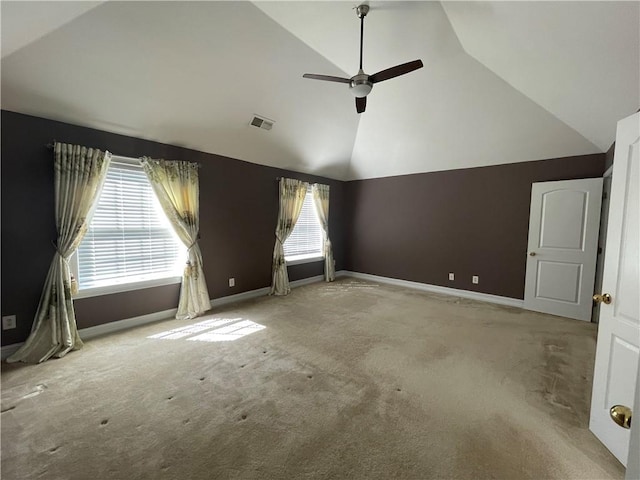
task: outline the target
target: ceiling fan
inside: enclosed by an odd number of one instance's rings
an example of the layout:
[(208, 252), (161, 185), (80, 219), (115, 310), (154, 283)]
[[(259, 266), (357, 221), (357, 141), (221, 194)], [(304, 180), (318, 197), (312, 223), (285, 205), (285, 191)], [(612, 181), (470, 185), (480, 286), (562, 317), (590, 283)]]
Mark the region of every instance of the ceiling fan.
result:
[(349, 84), (350, 89), (355, 97), (356, 110), (358, 114), (364, 112), (366, 107), (366, 98), (372, 89), (374, 84), (408, 73), (423, 67), (422, 60), (416, 60), (395, 66), (381, 71), (371, 75), (365, 74), (362, 67), (363, 47), (364, 17), (369, 13), (369, 5), (365, 4), (361, 4), (356, 9), (357, 16), (360, 18), (360, 59), (359, 70), (357, 74), (350, 78), (345, 78), (333, 76), (313, 74), (304, 74), (303, 77), (305, 78)]

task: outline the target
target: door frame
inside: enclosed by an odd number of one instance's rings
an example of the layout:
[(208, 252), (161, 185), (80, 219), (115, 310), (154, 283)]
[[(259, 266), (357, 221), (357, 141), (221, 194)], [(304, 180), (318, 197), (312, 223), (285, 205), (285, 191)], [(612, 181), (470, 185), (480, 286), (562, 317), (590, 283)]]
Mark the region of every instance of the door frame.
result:
[[(596, 269), (594, 287), (594, 292), (598, 292), (602, 287), (604, 259), (606, 252), (606, 233), (608, 229), (609, 215), (609, 210), (613, 168), (613, 164), (603, 173), (603, 190), (601, 207), (600, 228), (598, 242), (598, 249), (596, 261)], [(597, 302), (592, 310), (591, 322), (597, 324), (599, 320), (600, 304)]]

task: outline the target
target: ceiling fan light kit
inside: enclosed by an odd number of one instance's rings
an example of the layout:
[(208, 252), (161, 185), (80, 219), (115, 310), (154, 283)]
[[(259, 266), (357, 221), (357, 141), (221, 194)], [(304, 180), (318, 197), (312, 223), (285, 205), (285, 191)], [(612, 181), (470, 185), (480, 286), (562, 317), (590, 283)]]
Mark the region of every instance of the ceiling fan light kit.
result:
[(359, 70), (358, 74), (353, 77), (350, 82), (350, 90), (354, 96), (360, 98), (365, 97), (369, 94), (373, 87), (373, 83), (369, 80), (369, 76), (365, 74), (362, 70)]
[(364, 19), (369, 11), (369, 5), (365, 4), (361, 4), (356, 9), (356, 13), (361, 22), (360, 35), (360, 59), (359, 70), (357, 74), (350, 78), (337, 77), (333, 76), (313, 74), (304, 74), (303, 77), (305, 78), (349, 84), (350, 90), (355, 97), (356, 109), (358, 114), (364, 112), (366, 108), (366, 97), (371, 91), (374, 84), (386, 80), (402, 75), (423, 67), (422, 60), (416, 60), (392, 67), (371, 75), (365, 73), (362, 66), (363, 50)]

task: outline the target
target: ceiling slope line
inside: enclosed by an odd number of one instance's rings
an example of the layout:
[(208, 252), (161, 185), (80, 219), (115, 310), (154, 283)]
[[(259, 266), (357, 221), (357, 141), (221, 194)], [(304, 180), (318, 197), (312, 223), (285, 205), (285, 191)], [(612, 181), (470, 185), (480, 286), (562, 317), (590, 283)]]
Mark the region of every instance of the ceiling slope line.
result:
[(491, 68), (469, 52), (462, 41), (458, 32), (454, 24), (451, 20), (450, 15), (442, 1), (440, 1), (443, 11), (451, 29), (456, 37), (461, 48), (465, 54), (488, 70), (507, 85), (527, 98), (543, 110), (576, 133), (596, 149), (600, 153), (604, 153), (607, 152), (597, 145), (578, 130), (566, 122), (550, 111), (534, 99), (520, 90)]
[[(620, 23), (621, 19), (638, 17), (637, 2), (634, 16), (630, 15), (626, 6), (635, 2), (611, 2), (607, 5), (602, 2), (541, 2), (550, 8), (536, 10), (522, 2), (522, 8), (516, 7), (519, 2), (488, 1), (484, 2), (441, 2), (448, 21), (464, 52), (515, 89), (577, 133), (601, 152), (606, 152), (615, 138), (615, 125), (618, 120), (633, 112), (629, 103), (630, 85), (637, 85), (638, 33), (637, 23), (633, 26), (631, 21)], [(629, 76), (629, 69), (612, 68), (613, 59), (617, 59), (616, 65), (625, 65), (631, 51), (636, 60), (635, 83)], [(589, 27), (600, 26), (602, 39), (598, 42), (584, 32)], [(607, 107), (603, 107), (602, 94), (612, 88), (619, 90), (618, 95), (611, 98)], [(639, 100), (636, 86), (631, 106)], [(583, 52), (591, 50), (594, 54), (587, 57)], [(581, 82), (585, 77), (592, 78), (591, 82)], [(530, 75), (522, 77), (521, 71), (527, 71)], [(629, 35), (633, 35), (635, 41), (631, 42)], [(588, 69), (596, 63), (599, 67)], [(617, 83), (608, 79), (616, 78)], [(601, 45), (611, 45), (608, 49)], [(522, 25), (522, 29), (513, 26)]]
[(500, 80), (536, 105), (565, 126), (574, 132), (590, 144), (593, 148), (597, 150), (597, 153), (606, 153), (607, 150), (604, 150), (587, 137), (584, 134), (549, 110), (537, 101), (513, 85), (485, 64), (472, 55), (465, 51), (465, 53), (472, 59), (488, 70)]
[(577, 134), (597, 150), (598, 153), (604, 153), (608, 150), (604, 150), (587, 137), (581, 132), (546, 108), (537, 101), (513, 85), (485, 64), (469, 53), (465, 49), (465, 54), (492, 73), (494, 75), (501, 81), (525, 97), (540, 108)]
[[(344, 77), (350, 78), (351, 75), (341, 68), (329, 58), (321, 52), (312, 46), (302, 38), (284, 26), (259, 6), (260, 2), (253, 0), (249, 2), (267, 18), (294, 38), (301, 42), (336, 68), (339, 73)], [(343, 169), (343, 175), (336, 180), (344, 181), (348, 181), (351, 174), (351, 167), (354, 149), (355, 149), (359, 130), (361, 123), (361, 116), (357, 115), (357, 124), (353, 138), (350, 155), (342, 169)], [(303, 72), (301, 72), (302, 77)]]
[[(267, 18), (272, 22), (285, 31), (294, 38), (301, 42), (332, 65), (335, 66), (340, 75), (344, 77), (350, 78), (350, 75), (346, 71), (342, 69), (330, 59), (318, 50), (312, 46), (302, 38), (284, 26), (273, 17), (266, 12), (266, 11), (259, 7), (260, 1), (252, 0), (248, 3), (250, 3), (258, 10)], [(302, 77), (303, 72), (301, 70), (300, 76)]]
[[(96, 1), (68, 2), (62, 7), (60, 2), (31, 2), (36, 10), (28, 15), (31, 29), (25, 28), (25, 24), (14, 21), (12, 26), (2, 24), (2, 51), (1, 58), (3, 59), (23, 49), (65, 26), (105, 3), (105, 0)], [(7, 9), (11, 9), (14, 2), (2, 2), (2, 16), (15, 19), (16, 12), (7, 12)], [(24, 9), (24, 5), (20, 5), (20, 9)], [(18, 2), (28, 4), (30, 2)]]

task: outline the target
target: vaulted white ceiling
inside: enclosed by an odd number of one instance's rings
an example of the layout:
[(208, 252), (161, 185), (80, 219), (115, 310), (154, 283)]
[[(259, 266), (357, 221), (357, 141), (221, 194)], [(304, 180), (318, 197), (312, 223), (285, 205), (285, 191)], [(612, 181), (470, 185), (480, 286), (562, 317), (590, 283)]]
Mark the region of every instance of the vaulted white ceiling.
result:
[[(303, 79), (303, 72), (350, 77), (358, 71), (359, 21), (350, 2), (1, 2), (2, 21), (2, 108), (10, 110), (188, 147), (253, 162), (342, 179), (365, 178), (525, 161), (606, 151), (615, 138), (615, 123), (640, 107), (640, 3), (634, 2), (373, 2), (365, 22), (364, 69), (368, 74), (415, 59), (422, 58), (425, 68), (375, 85), (368, 98), (367, 111), (358, 116), (347, 85)], [(271, 132), (247, 125), (254, 113), (276, 120)]]

